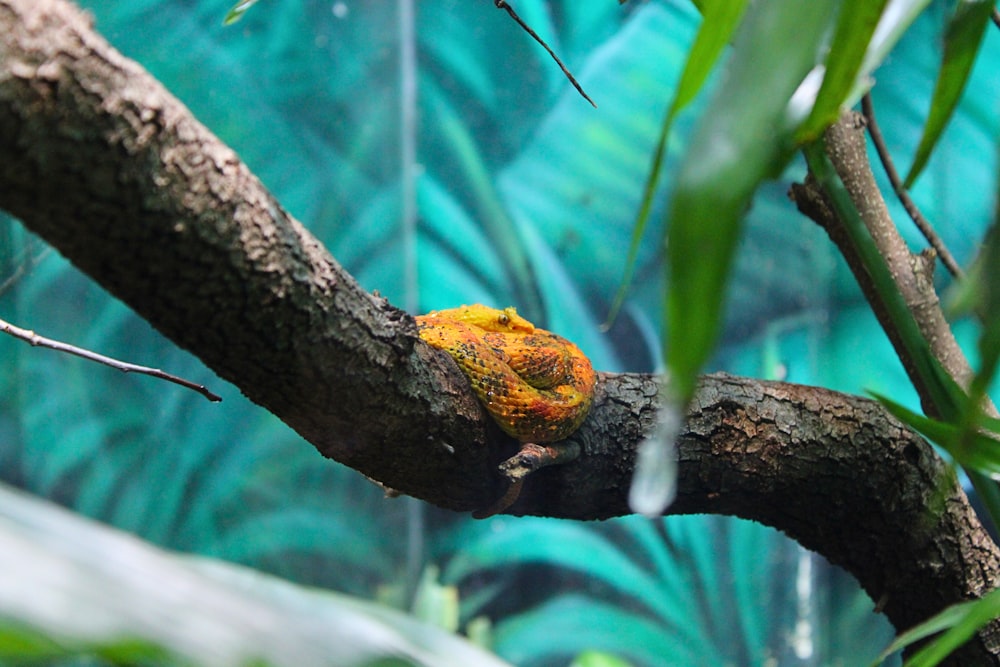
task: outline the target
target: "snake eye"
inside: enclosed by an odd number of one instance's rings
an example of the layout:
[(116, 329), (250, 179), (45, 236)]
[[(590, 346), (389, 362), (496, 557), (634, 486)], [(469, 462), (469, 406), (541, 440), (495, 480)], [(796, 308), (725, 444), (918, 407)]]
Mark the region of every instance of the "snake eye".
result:
[(498, 323), (505, 326), (510, 323), (510, 319), (506, 312), (502, 312), (498, 317)]

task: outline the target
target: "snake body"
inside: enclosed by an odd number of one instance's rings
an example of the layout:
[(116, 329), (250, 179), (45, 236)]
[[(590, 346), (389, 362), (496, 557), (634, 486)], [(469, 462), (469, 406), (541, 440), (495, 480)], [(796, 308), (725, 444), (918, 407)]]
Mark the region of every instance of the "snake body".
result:
[(432, 346), (450, 354), (468, 378), (478, 398), (503, 431), (522, 442), (545, 443), (564, 439), (582, 425), (592, 403), (596, 377), (589, 359), (571, 342), (553, 333), (538, 328), (518, 314), (513, 307), (500, 310), (476, 304), (457, 308), (432, 312), (416, 318), (421, 338)]

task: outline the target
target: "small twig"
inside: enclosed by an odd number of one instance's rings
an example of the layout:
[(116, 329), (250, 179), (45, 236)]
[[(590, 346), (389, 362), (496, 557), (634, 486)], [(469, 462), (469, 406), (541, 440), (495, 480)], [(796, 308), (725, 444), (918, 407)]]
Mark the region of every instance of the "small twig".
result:
[(995, 25), (1000, 29), (1000, 10), (994, 7), (991, 14), (991, 17)]
[(158, 369), (141, 366), (117, 360), (82, 348), (43, 337), (32, 331), (20, 328), (0, 319), (0, 331), (33, 345), (71, 354), (92, 361), (98, 362), (126, 373), (132, 372), (147, 375), (168, 381), (196, 391), (204, 396), (210, 401), (218, 402), (223, 399), (209, 390), (205, 387)]
[(928, 220), (924, 217), (904, 186), (894, 165), (876, 120), (870, 94), (866, 94), (862, 99), (862, 110), (866, 120), (869, 134), (879, 156), (886, 174), (898, 198), (909, 215), (949, 272), (954, 277), (959, 278), (963, 277), (963, 272), (943, 241), (937, 234)]
[(597, 108), (596, 104), (586, 93), (573, 75), (554, 52), (540, 36), (518, 16), (512, 7), (504, 0), (494, 0), (496, 7), (505, 10), (510, 16), (516, 22), (537, 42), (545, 49), (558, 65), (564, 74), (580, 94), (595, 108)]

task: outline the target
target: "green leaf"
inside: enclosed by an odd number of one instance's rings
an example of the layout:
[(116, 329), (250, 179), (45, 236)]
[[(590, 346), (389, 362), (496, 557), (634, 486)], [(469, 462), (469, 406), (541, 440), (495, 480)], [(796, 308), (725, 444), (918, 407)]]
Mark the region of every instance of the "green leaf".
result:
[(978, 431), (968, 432), (958, 425), (930, 418), (910, 410), (904, 406), (880, 394), (873, 393), (874, 397), (895, 417), (915, 430), (929, 440), (942, 447), (962, 466), (994, 477), (1000, 476), (1000, 441)]
[(792, 128), (787, 126), (786, 111), (793, 94), (816, 63), (816, 51), (835, 14), (836, 3), (829, 0), (805, 3), (788, 0), (752, 4), (745, 14), (718, 91), (700, 123), (676, 179), (675, 192), (670, 211), (667, 244), (668, 270), (666, 359), (674, 391), (685, 401), (694, 391), (696, 375), (713, 350), (719, 329), (725, 288), (743, 216), (759, 183), (779, 172), (792, 155)]
[(48, 634), (35, 629), (24, 623), (0, 618), (0, 658), (13, 661), (42, 661), (65, 653), (65, 647), (61, 646)]
[(872, 665), (875, 667), (892, 654), (899, 650), (939, 632), (946, 631), (941, 637), (923, 648), (906, 661), (903, 667), (932, 667), (938, 664), (952, 652), (968, 640), (975, 632), (1000, 615), (1000, 589), (995, 589), (980, 599), (951, 606), (923, 623), (901, 634), (879, 657)]
[(929, 440), (947, 449), (959, 431), (955, 425), (930, 418), (915, 412), (895, 401), (876, 392), (870, 392), (872, 396), (884, 406), (893, 416), (920, 433)]
[(703, 19), (695, 40), (692, 45), (671, 106), (670, 116), (674, 116), (691, 102), (701, 90), (723, 49), (730, 41), (747, 5), (747, 0), (705, 0), (702, 9)]
[(859, 73), (863, 74), (861, 67), (868, 49), (869, 43), (888, 0), (846, 0), (840, 8), (836, 30), (825, 64), (826, 69), (821, 86), (808, 119), (798, 131), (797, 140), (802, 141), (814, 139), (839, 116), (841, 108), (855, 89)]
[(653, 205), (654, 196), (661, 173), (671, 128), (676, 117), (701, 91), (720, 54), (729, 41), (744, 12), (747, 0), (713, 0), (700, 7), (703, 17), (699, 30), (689, 52), (672, 101), (662, 123), (651, 167), (647, 176), (639, 211), (634, 224), (623, 278), (608, 315), (606, 327), (613, 321), (624, 302), (632, 279), (640, 247)]
[(942, 65), (937, 78), (925, 127), (910, 170), (905, 179), (904, 186), (910, 188), (922, 171), (954, 111), (973, 65), (995, 2), (988, 0), (959, 2), (946, 30)]
[(569, 667), (633, 667), (631, 663), (613, 654), (592, 650), (580, 654), (575, 657)]
[(245, 13), (247, 11), (260, 0), (241, 0), (229, 10), (223, 21), (223, 25), (230, 25), (241, 19)]
[(995, 270), (1000, 264), (1000, 226), (995, 222), (987, 233), (983, 247), (968, 281), (976, 292), (974, 309), (978, 314), (983, 326), (978, 343), (980, 358), (980, 366), (973, 384), (985, 391), (995, 374), (997, 365), (1000, 360), (1000, 271)]

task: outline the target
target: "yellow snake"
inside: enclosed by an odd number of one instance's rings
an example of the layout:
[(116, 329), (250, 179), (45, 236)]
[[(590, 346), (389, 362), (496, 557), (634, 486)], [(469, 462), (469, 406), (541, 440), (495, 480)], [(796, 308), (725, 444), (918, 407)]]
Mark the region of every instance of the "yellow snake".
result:
[(504, 431), (521, 442), (546, 443), (564, 439), (582, 425), (592, 402), (596, 377), (589, 359), (571, 342), (553, 333), (537, 328), (510, 307), (500, 310), (477, 304), (433, 312), (416, 318), (421, 338), (432, 346), (449, 353), (469, 379), (476, 394), (489, 413)]

